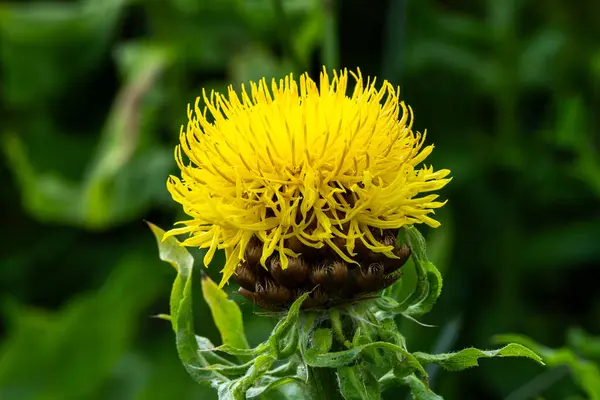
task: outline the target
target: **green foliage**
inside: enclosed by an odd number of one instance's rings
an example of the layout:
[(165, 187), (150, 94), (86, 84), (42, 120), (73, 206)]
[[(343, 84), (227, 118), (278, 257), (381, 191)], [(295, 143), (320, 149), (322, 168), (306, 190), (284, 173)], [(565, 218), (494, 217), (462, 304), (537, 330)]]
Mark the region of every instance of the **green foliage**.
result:
[[(215, 348), (207, 339), (195, 336), (192, 309), (192, 282), (193, 258), (175, 237), (164, 237), (164, 231), (153, 224), (149, 224), (157, 240), (160, 258), (175, 267), (177, 274), (171, 293), (171, 311), (170, 320), (175, 334), (178, 353), (189, 374), (199, 383), (209, 383), (216, 388), (220, 400), (240, 400), (265, 394), (274, 389), (291, 383), (321, 385), (312, 381), (310, 371), (307, 378), (301, 371), (308, 369), (336, 371), (339, 382), (332, 390), (341, 393), (345, 399), (377, 400), (381, 398), (380, 381), (388, 380), (388, 376), (414, 390), (413, 396), (427, 396), (419, 385), (409, 377), (418, 375), (424, 383), (429, 377), (423, 366), (436, 363), (451, 371), (458, 371), (478, 365), (478, 358), (507, 357), (526, 357), (541, 363), (540, 356), (520, 344), (510, 344), (498, 350), (486, 351), (470, 348), (454, 353), (437, 354), (411, 353), (406, 349), (405, 341), (393, 321), (394, 314), (410, 315), (423, 312), (432, 306), (441, 291), (441, 275), (427, 258), (424, 239), (414, 227), (406, 229), (404, 233), (410, 246), (419, 277), (413, 291), (402, 304), (386, 298), (345, 306), (331, 311), (308, 311), (300, 314), (300, 307), (310, 293), (305, 293), (296, 300), (274, 328), (268, 340), (253, 349), (248, 348), (239, 308), (215, 283), (206, 276), (202, 276), (202, 288), (205, 301), (209, 304), (213, 317), (220, 332), (223, 344)], [(341, 318), (349, 319), (355, 326), (351, 344), (346, 339)], [(248, 361), (243, 364), (234, 364), (220, 357), (216, 352), (224, 352)], [(336, 327), (336, 346), (346, 346), (346, 350), (333, 350), (334, 334), (332, 329), (321, 326), (326, 321)], [(274, 368), (278, 362), (286, 363), (284, 375), (280, 375), (281, 369)], [(382, 368), (390, 369), (378, 377), (374, 370)], [(324, 388), (313, 387), (318, 393)], [(374, 340), (379, 337), (390, 341)]]
[(221, 335), (222, 343), (226, 345), (241, 349), (245, 349), (249, 347), (248, 343), (245, 336), (241, 312), (237, 304), (233, 301), (228, 299), (227, 294), (223, 291), (207, 276), (203, 274), (202, 279), (202, 292), (205, 300), (210, 307), (213, 319)]
[[(145, 271), (148, 260), (134, 255), (125, 258), (118, 263), (115, 271), (109, 278), (101, 291), (76, 299), (56, 313), (47, 313), (14, 304), (10, 307), (10, 333), (0, 348), (0, 397), (8, 399), (58, 399), (95, 398), (101, 391), (104, 383), (136, 333), (131, 322), (156, 294), (160, 287), (159, 280), (160, 274)], [(126, 294), (133, 285), (138, 289), (131, 295)], [(60, 368), (56, 367), (56, 359), (60, 359)]]
[(512, 343), (500, 349), (488, 351), (484, 351), (474, 348), (465, 349), (455, 353), (433, 354), (426, 354), (418, 352), (413, 354), (421, 364), (435, 363), (450, 371), (458, 371), (479, 365), (478, 358), (507, 357), (523, 357), (532, 359), (543, 365), (542, 358), (533, 351), (526, 347), (515, 343)]
[(381, 399), (381, 391), (379, 382), (376, 376), (371, 370), (369, 365), (365, 364), (359, 364), (355, 365), (338, 367), (337, 372), (340, 382), (340, 390), (345, 400), (377, 400)]
[[(600, 399), (600, 366), (597, 361), (597, 354), (593, 349), (597, 349), (600, 344), (600, 338), (591, 338), (584, 333), (578, 330), (571, 330), (571, 337), (574, 339), (573, 348), (565, 347), (557, 349), (552, 349), (541, 345), (526, 336), (513, 334), (499, 335), (495, 337), (496, 341), (501, 343), (512, 342), (520, 343), (541, 355), (541, 356), (549, 367), (567, 366), (576, 384), (583, 390), (590, 400), (595, 400)], [(589, 356), (591, 359), (584, 358)]]
[[(307, 298), (307, 294), (300, 297), (290, 309), (289, 313), (278, 323), (267, 342), (255, 349), (249, 349), (244, 332), (240, 311), (236, 303), (229, 300), (224, 292), (205, 275), (202, 279), (202, 287), (205, 300), (209, 303), (216, 323), (221, 333), (223, 345), (215, 347), (205, 338), (194, 335), (194, 319), (192, 311), (193, 258), (181, 244), (173, 237), (163, 238), (165, 232), (153, 224), (149, 224), (157, 240), (161, 259), (176, 267), (177, 275), (171, 293), (171, 313), (170, 318), (175, 334), (177, 350), (180, 358), (189, 374), (197, 382), (211, 385), (216, 388), (220, 400), (240, 400), (260, 396), (283, 385), (303, 380), (296, 376), (296, 370), (285, 369), (286, 376), (279, 376), (281, 369), (270, 370), (281, 357), (289, 356), (287, 348), (294, 350), (296, 346), (287, 344), (290, 340), (295, 344), (294, 337), (290, 332), (298, 318), (301, 304)], [(235, 365), (219, 356), (215, 351), (220, 351), (239, 356), (256, 356), (247, 363), (240, 365)]]
[[(411, 256), (416, 274), (416, 282), (415, 287), (411, 293), (402, 302), (397, 305), (392, 307), (395, 312), (400, 312), (408, 316), (416, 316), (424, 314), (430, 311), (441, 292), (442, 286), (442, 278), (438, 269), (429, 260), (427, 256), (425, 239), (418, 230), (413, 227), (410, 227), (399, 231), (398, 242), (407, 244), (411, 250)], [(400, 279), (396, 284), (386, 290), (385, 293), (393, 298), (399, 298), (399, 290), (394, 286), (398, 285), (401, 289), (403, 283)]]
[(432, 392), (428, 387), (428, 385), (418, 378), (413, 374), (407, 376), (402, 378), (403, 383), (410, 387), (412, 394), (414, 400), (442, 400), (442, 397)]
[[(167, 323), (148, 317), (162, 311), (166, 286), (149, 294), (139, 287), (169, 282), (168, 271), (155, 266), (155, 250), (141, 221), (147, 217), (166, 226), (180, 218), (163, 185), (174, 166), (172, 152), (181, 125), (186, 123), (185, 108), (203, 89), (220, 89), (253, 79), (309, 70), (315, 75), (322, 63), (356, 68), (401, 86), (404, 100), (415, 110), (415, 129), (428, 132), (427, 142), (437, 145), (428, 164), (451, 169), (454, 179), (441, 196), (450, 201), (437, 215), (443, 227), (425, 231), (429, 257), (444, 276), (444, 293), (430, 313), (414, 317), (439, 327), (425, 329), (408, 318), (399, 318), (401, 338), (386, 328), (386, 341), (402, 347), (402, 340), (417, 350), (444, 353), (474, 345), (486, 347), (489, 336), (507, 330), (523, 332), (542, 343), (561, 343), (566, 326), (581, 326), (590, 332), (600, 332), (594, 274), (600, 260), (598, 120), (600, 65), (598, 2), (473, 1), (393, 0), (386, 2), (307, 1), (111, 0), (51, 1), (20, 0), (0, 3), (0, 127), (3, 225), (5, 232), (0, 260), (1, 340), (0, 365), (4, 365), (0, 398), (83, 398), (138, 399), (213, 398), (215, 390), (198, 385), (182, 372)], [(487, 361), (467, 374), (436, 372), (435, 365), (427, 366), (430, 387), (447, 398), (518, 398), (520, 386), (548, 378), (536, 363)], [(123, 304), (138, 302), (126, 320), (108, 294), (119, 269), (134, 269), (139, 266), (137, 279), (121, 292)], [(241, 304), (248, 342), (256, 343), (272, 329), (271, 319), (254, 316), (248, 304)], [(96, 330), (75, 329), (65, 316), (78, 307), (88, 310), (90, 298), (100, 298), (93, 311), (103, 325)], [(581, 361), (598, 362), (593, 339), (569, 333), (568, 347)], [(535, 393), (549, 400), (568, 398), (578, 390), (570, 379), (552, 378), (552, 385)], [(400, 304), (417, 283), (415, 264), (410, 260), (392, 298)], [(200, 349), (219, 344), (219, 332), (211, 323), (197, 325)], [(401, 379), (419, 399), (433, 396), (419, 376), (410, 374)], [(88, 368), (73, 367), (58, 342), (71, 343)], [(195, 295), (195, 320), (208, 321), (211, 309)], [(334, 344), (348, 348), (354, 338), (332, 327)], [(299, 388), (287, 384), (263, 396), (276, 399), (280, 390), (299, 399)], [(311, 332), (297, 331), (280, 351), (286, 352)], [(37, 383), (61, 375), (49, 396)], [(405, 395), (402, 388), (389, 387), (389, 398)], [(216, 280), (220, 253), (208, 272)], [(226, 364), (226, 359), (213, 358), (210, 364)], [(81, 319), (90, 327), (97, 320)], [(377, 350), (364, 353), (375, 359)]]

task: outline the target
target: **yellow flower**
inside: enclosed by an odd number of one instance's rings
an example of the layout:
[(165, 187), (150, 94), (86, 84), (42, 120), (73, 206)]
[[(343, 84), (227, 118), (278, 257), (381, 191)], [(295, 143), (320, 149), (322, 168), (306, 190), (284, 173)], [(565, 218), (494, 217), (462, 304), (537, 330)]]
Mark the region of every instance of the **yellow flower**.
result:
[[(436, 228), (440, 224), (429, 216), (446, 202), (438, 202), (436, 194), (421, 195), (440, 189), (449, 182), (449, 170), (434, 171), (431, 166), (416, 167), (433, 151), (433, 145), (423, 147), (426, 135), (412, 132), (413, 111), (399, 100), (399, 91), (386, 80), (379, 89), (374, 79), (364, 80), (360, 72), (335, 71), (331, 80), (325, 69), (321, 72), (319, 86), (306, 73), (296, 81), (292, 74), (279, 81), (251, 83), (248, 91), (243, 84), (239, 95), (230, 85), (227, 95), (203, 92), (204, 108), (200, 109), (198, 97), (194, 109), (189, 106), (187, 130), (182, 129), (175, 155), (182, 177), (170, 176), (167, 186), (174, 200), (181, 204), (191, 219), (179, 223), (185, 226), (168, 231), (167, 236), (189, 233), (182, 245), (209, 249), (204, 258), (205, 266), (210, 263), (217, 249), (225, 249), (226, 258), (221, 286), (225, 284), (244, 260), (248, 244), (258, 237), (262, 246), (260, 262), (265, 269), (268, 257), (278, 253), (282, 270), (288, 267), (289, 257), (299, 257), (291, 242), (314, 248), (330, 247), (343, 262), (356, 264), (354, 247), (361, 244), (371, 251), (395, 258), (392, 245), (383, 243), (372, 233), (380, 229), (395, 229), (420, 222)], [(350, 74), (355, 84), (350, 96), (346, 94)]]

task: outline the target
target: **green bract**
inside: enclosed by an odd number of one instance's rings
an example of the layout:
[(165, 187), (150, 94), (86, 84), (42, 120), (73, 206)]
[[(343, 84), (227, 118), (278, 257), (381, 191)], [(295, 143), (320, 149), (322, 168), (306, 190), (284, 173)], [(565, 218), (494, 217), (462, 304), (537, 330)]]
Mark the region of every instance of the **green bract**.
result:
[[(222, 339), (222, 346), (215, 347), (208, 339), (194, 335), (192, 307), (193, 258), (173, 236), (162, 241), (164, 230), (149, 224), (158, 242), (160, 258), (174, 266), (178, 273), (171, 294), (171, 309), (170, 320), (175, 334), (178, 353), (189, 374), (198, 382), (212, 385), (216, 389), (221, 400), (254, 398), (319, 399), (339, 398), (349, 400), (378, 400), (385, 389), (397, 385), (407, 386), (415, 399), (429, 400), (442, 398), (430, 390), (425, 365), (433, 363), (453, 372), (478, 365), (479, 358), (504, 357), (524, 357), (543, 363), (537, 354), (520, 344), (509, 344), (497, 350), (486, 351), (470, 348), (453, 353), (431, 354), (409, 351), (394, 319), (398, 314), (410, 318), (424, 314), (431, 309), (441, 291), (442, 279), (438, 270), (427, 258), (424, 239), (417, 229), (411, 227), (402, 231), (397, 239), (410, 245), (417, 278), (416, 285), (405, 299), (400, 301), (396, 298), (402, 279), (376, 298), (322, 310), (300, 310), (309, 293), (305, 293), (295, 301), (287, 313), (283, 313), (268, 340), (252, 349), (248, 347), (243, 328), (242, 315), (237, 305), (207, 276), (201, 276), (203, 295), (209, 306)], [(224, 354), (236, 357), (240, 362), (231, 361)]]

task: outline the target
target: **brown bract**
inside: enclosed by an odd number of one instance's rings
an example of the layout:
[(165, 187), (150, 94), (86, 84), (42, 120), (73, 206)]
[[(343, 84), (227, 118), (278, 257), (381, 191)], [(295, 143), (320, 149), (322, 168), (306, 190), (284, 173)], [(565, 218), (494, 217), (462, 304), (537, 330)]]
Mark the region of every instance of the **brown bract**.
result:
[(245, 253), (245, 261), (239, 265), (232, 279), (240, 285), (239, 293), (261, 308), (272, 310), (285, 310), (302, 294), (309, 292), (309, 297), (303, 304), (303, 308), (326, 308), (355, 301), (366, 298), (391, 285), (401, 277), (400, 269), (410, 257), (410, 248), (404, 244), (396, 244), (397, 230), (384, 230), (374, 229), (373, 234), (381, 242), (394, 247), (393, 253), (396, 258), (392, 258), (380, 253), (371, 252), (367, 247), (358, 245), (355, 249), (357, 264), (347, 262), (340, 258), (334, 250), (326, 247), (318, 249), (298, 243), (292, 244), (294, 251), (301, 255), (296, 258), (290, 258), (287, 269), (282, 269), (278, 255), (270, 256), (267, 263), (268, 268), (264, 268), (260, 262), (262, 243), (256, 238), (252, 239)]

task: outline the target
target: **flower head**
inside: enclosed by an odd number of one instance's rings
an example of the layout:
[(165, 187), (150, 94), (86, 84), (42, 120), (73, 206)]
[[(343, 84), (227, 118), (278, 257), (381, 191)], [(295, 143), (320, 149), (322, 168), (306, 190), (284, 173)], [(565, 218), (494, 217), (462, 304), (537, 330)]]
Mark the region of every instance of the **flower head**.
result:
[[(190, 234), (182, 244), (208, 249), (203, 262), (208, 266), (217, 249), (225, 249), (226, 259), (221, 286), (234, 275), (241, 281), (251, 271), (256, 292), (278, 292), (270, 286), (269, 279), (256, 280), (257, 269), (246, 268), (251, 261), (257, 263), (266, 271), (276, 269), (280, 273), (301, 271), (305, 253), (312, 253), (317, 261), (329, 260), (321, 269), (314, 267), (314, 271), (341, 278), (364, 261), (366, 253), (393, 260), (400, 258), (392, 235), (405, 225), (424, 223), (434, 228), (440, 224), (429, 215), (444, 204), (432, 193), (447, 184), (449, 170), (434, 171), (431, 166), (419, 166), (432, 151), (434, 145), (424, 146), (425, 136), (412, 131), (412, 110), (399, 100), (399, 91), (385, 80), (379, 89), (374, 79), (364, 80), (360, 73), (334, 72), (331, 79), (323, 69), (318, 86), (306, 73), (297, 80), (290, 74), (280, 81), (250, 83), (249, 89), (242, 85), (240, 95), (230, 86), (227, 94), (203, 93), (204, 108), (200, 108), (198, 99), (193, 109), (189, 106), (187, 130), (182, 129), (175, 155), (182, 177), (170, 176), (167, 189), (192, 219), (180, 222), (184, 226), (169, 231), (167, 235)], [(348, 95), (348, 82), (354, 80), (354, 87)], [(367, 264), (360, 273), (367, 274), (371, 265)]]

